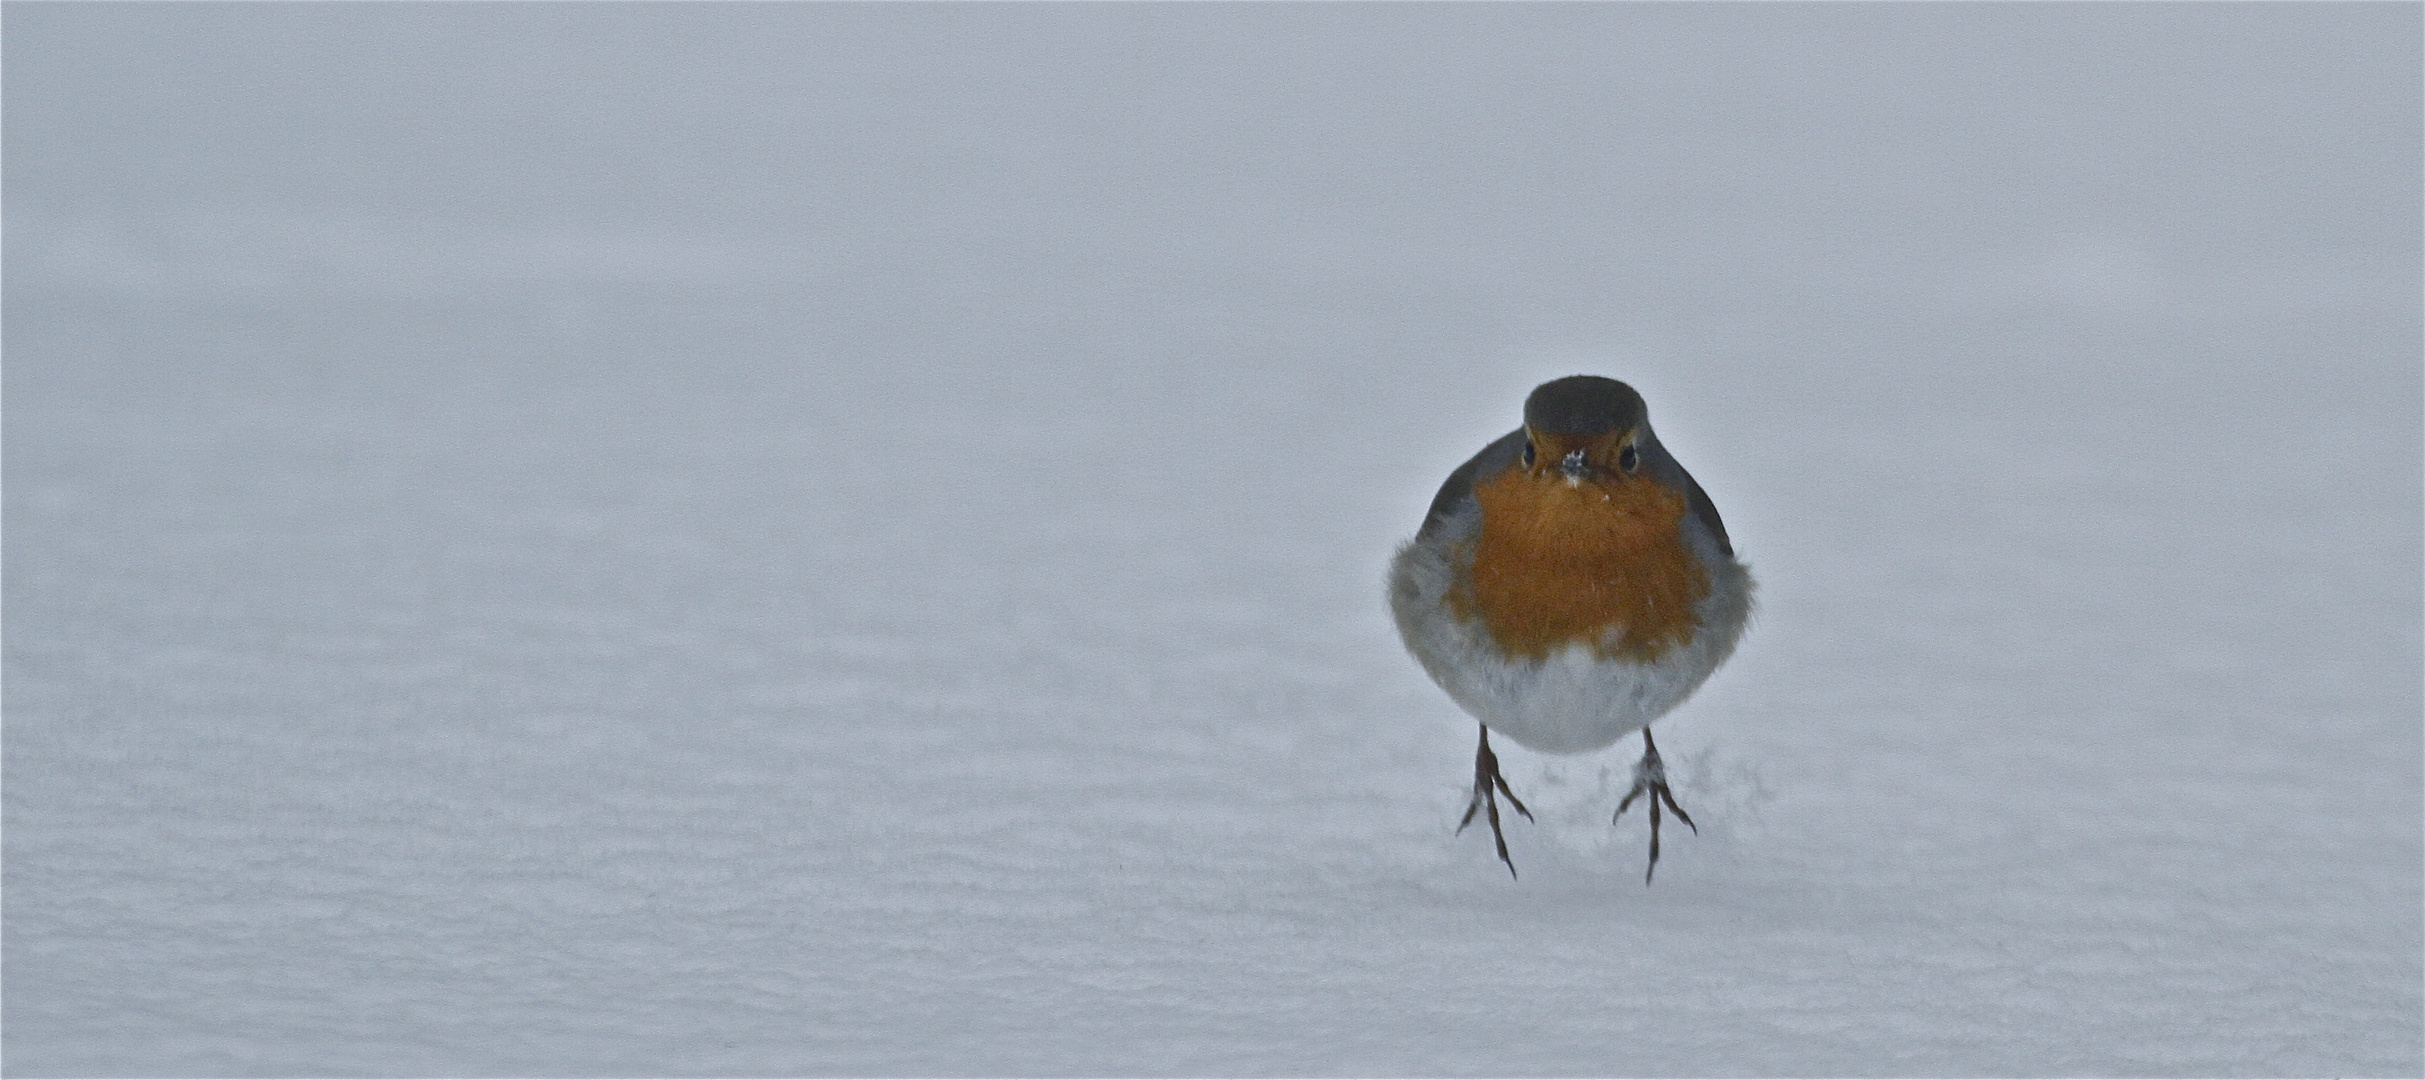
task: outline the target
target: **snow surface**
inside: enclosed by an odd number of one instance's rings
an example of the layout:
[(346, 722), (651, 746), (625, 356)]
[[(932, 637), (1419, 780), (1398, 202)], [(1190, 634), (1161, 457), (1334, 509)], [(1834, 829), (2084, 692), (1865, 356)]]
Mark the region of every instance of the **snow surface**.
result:
[[(2419, 9), (2415, 6), (54, 6), (6, 7), (5, 1069), (10, 1075), (1261, 1074), (2416, 1075), (2425, 1071), (2420, 692)], [(1636, 745), (1576, 759), (1500, 750), (1540, 822), (1510, 827), (1519, 883), (1458, 818), (1473, 726), (1399, 649), (1382, 604), (1381, 571), (1448, 469), (1511, 424), (1532, 383), (1579, 370), (1633, 381), (1762, 579), (1762, 609), (1736, 658), (1658, 730), (1699, 835), (1677, 834), (1647, 889), (1642, 815), (1607, 825)]]

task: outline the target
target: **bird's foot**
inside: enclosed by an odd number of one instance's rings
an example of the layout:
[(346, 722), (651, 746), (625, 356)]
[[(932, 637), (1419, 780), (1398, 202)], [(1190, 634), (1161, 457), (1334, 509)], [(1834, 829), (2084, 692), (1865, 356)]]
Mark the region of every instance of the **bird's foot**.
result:
[(1503, 834), (1497, 800), (1498, 795), (1505, 795), (1515, 811), (1534, 821), (1528, 809), (1512, 792), (1500, 772), (1495, 754), (1489, 746), (1487, 726), (1482, 726), (1475, 768), (1475, 781), (1472, 799), (1457, 829), (1460, 834), (1473, 820), (1477, 812), (1487, 809), (1487, 820), (1493, 832), (1498, 856), (1507, 866), (1513, 878), (1517, 876)]
[(1612, 825), (1639, 798), (1646, 796), (1650, 819), (1651, 835), (1648, 865), (1645, 874), (1645, 885), (1650, 884), (1660, 853), (1661, 804), (1697, 834), (1697, 826), (1675, 801), (1667, 781), (1662, 760), (1646, 726), (1642, 731), (1646, 751), (1634, 768), (1634, 786), (1623, 799), (1612, 818)]

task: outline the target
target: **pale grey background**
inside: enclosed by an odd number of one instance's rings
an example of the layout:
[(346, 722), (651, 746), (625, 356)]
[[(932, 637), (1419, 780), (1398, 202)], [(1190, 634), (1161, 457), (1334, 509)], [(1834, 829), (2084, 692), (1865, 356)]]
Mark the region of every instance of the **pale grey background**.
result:
[[(6, 6), (5, 1070), (35, 1074), (2400, 1074), (2421, 1070), (2419, 8), (2414, 5), (709, 6), (41, 5)], [(1763, 613), (1736, 660), (1660, 729), (1698, 820), (1645, 890), (1642, 822), (1606, 823), (1634, 744), (1581, 760), (1507, 752), (1510, 777), (1544, 820), (1513, 827), (1519, 884), (1456, 822), (1473, 728), (1400, 652), (1380, 607), (1381, 568), (1449, 467), (1510, 425), (1533, 382), (1583, 369), (1634, 381), (1765, 583)]]

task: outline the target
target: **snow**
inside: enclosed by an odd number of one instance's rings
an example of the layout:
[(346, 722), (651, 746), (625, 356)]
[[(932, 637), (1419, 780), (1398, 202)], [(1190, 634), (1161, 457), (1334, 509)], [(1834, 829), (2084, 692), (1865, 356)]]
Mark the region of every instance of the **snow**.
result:
[[(9, 1075), (1031, 1075), (1166, 1074), (2415, 1075), (2425, 1070), (2425, 723), (2420, 723), (2419, 10), (2409, 6), (16, 6), (6, 16), (5, 1058)], [(1694, 833), (1670, 833), (1655, 886), (1642, 886), (1645, 817), (1608, 825), (1638, 745), (1572, 758), (1498, 749), (1537, 822), (1510, 821), (1516, 883), (1462, 814), (1473, 726), (1398, 647), (1380, 577), (1448, 469), (1511, 425), (1533, 383), (1582, 370), (1632, 381), (1762, 581), (1761, 608), (1734, 659), (1657, 730)]]

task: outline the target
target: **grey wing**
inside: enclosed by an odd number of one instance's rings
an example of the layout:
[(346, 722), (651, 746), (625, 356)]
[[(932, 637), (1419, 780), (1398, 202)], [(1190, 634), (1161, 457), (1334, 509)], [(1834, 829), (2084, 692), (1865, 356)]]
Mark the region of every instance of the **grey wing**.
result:
[(1680, 486), (1686, 495), (1689, 511), (1712, 535), (1718, 546), (1727, 557), (1732, 558), (1734, 553), (1729, 536), (1714, 503), (1693, 477), (1645, 426), (1642, 448), (1654, 476), (1673, 486)]
[(1689, 509), (1713, 535), (1720, 549), (1731, 559), (1735, 554), (1726, 529), (1714, 503), (1687, 471), (1683, 475), (1687, 492)]
[(1474, 488), (1479, 481), (1517, 463), (1520, 458), (1525, 440), (1525, 430), (1518, 428), (1491, 443), (1451, 473), (1439, 490), (1418, 533), (1418, 539), (1432, 535), (1444, 522), (1472, 500)]

